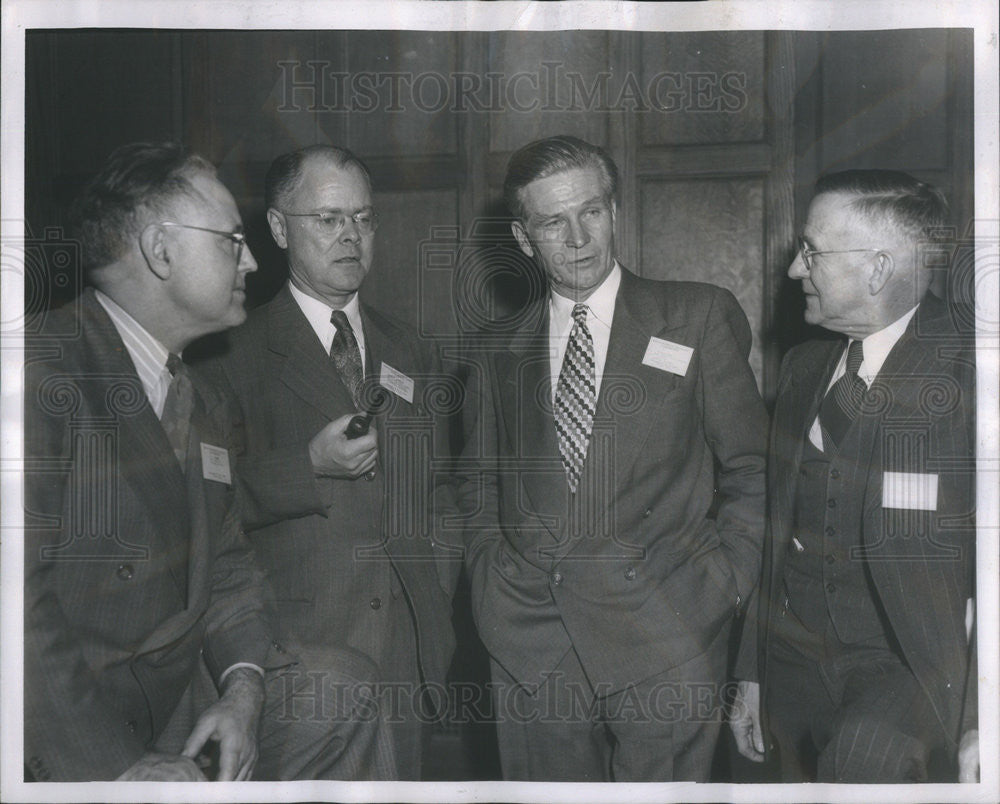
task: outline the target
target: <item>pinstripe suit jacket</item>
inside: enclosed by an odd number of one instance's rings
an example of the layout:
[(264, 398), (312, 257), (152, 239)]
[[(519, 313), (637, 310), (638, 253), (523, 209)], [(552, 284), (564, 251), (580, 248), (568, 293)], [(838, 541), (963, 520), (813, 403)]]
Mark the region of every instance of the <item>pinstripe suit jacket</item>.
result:
[[(962, 732), (976, 724), (975, 646), (967, 640), (965, 623), (967, 599), (974, 596), (975, 529), (975, 490), (974, 355), (970, 339), (957, 333), (945, 303), (930, 295), (923, 300), (905, 332), (890, 353), (869, 392), (868, 400), (841, 452), (852, 443), (850, 459), (835, 462), (841, 473), (838, 505), (851, 505), (851, 515), (860, 528), (857, 557), (866, 561), (893, 632), (909, 665), (927, 693), (954, 749)], [(796, 485), (804, 444), (845, 344), (842, 340), (808, 342), (792, 349), (783, 361), (771, 431), (769, 474), (769, 537), (766, 542), (760, 602), (750, 608), (737, 663), (737, 677), (767, 682), (768, 618), (780, 617), (784, 561), (792, 534)], [(932, 511), (883, 506), (886, 473), (934, 475), (937, 479), (936, 509)]]
[(201, 652), (214, 679), (235, 662), (251, 662), (267, 668), (289, 663), (272, 651), (271, 633), (261, 590), (262, 577), (240, 527), (231, 486), (203, 478), (200, 443), (226, 447), (230, 432), (223, 398), (206, 385), (197, 384), (186, 471), (182, 472), (118, 333), (90, 289), (74, 303), (47, 315), (44, 331), (29, 340), (26, 354), (25, 429), (25, 762), (36, 780), (114, 780), (157, 740), (194, 674)]
[[(763, 530), (766, 414), (747, 361), (752, 336), (742, 310), (729, 292), (707, 284), (649, 281), (623, 270), (590, 446), (577, 494), (570, 496), (560, 458), (551, 408), (547, 302), (539, 303), (508, 343), (485, 355), (473, 369), (467, 410), (476, 417), (468, 433), (465, 466), (473, 472), (462, 488), (462, 506), (469, 519), (467, 546), (474, 612), (481, 637), (492, 656), (518, 680), (535, 681), (574, 646), (592, 683), (607, 692), (668, 670), (703, 652), (750, 593), (758, 576)], [(693, 349), (687, 371), (676, 373), (643, 363), (652, 337)]]

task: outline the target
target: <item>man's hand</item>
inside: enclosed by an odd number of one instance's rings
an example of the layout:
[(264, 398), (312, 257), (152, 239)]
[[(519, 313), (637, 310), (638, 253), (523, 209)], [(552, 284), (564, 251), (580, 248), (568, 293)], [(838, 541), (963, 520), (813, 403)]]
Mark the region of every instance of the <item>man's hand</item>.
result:
[(320, 476), (339, 478), (357, 478), (375, 468), (378, 453), (376, 436), (373, 430), (359, 438), (348, 440), (345, 435), (346, 428), (354, 414), (349, 414), (334, 420), (313, 437), (309, 446), (310, 457), (315, 473)]
[(209, 739), (219, 742), (219, 768), (218, 781), (243, 781), (249, 779), (258, 758), (257, 728), (264, 697), (264, 684), (260, 674), (249, 668), (234, 669), (226, 678), (222, 696), (219, 701), (207, 709), (198, 720), (182, 751), (183, 756), (194, 760)]
[(116, 779), (116, 781), (206, 781), (206, 778), (193, 760), (185, 756), (152, 752), (146, 754)]
[(760, 711), (760, 688), (757, 682), (739, 681), (730, 720), (730, 724), (740, 754), (750, 760), (757, 762), (764, 762), (764, 740), (761, 726)]
[(971, 729), (963, 733), (960, 742), (958, 754), (958, 782), (963, 783), (978, 783), (980, 775), (980, 764), (979, 751), (978, 730)]

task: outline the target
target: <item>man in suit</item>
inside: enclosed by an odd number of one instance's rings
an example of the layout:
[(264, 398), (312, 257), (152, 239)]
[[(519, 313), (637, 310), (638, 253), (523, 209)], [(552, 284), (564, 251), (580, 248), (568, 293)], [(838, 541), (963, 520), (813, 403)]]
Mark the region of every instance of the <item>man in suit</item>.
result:
[(978, 766), (976, 663), (972, 623), (974, 588), (974, 360), (971, 339), (958, 333), (947, 306), (927, 290), (932, 278), (921, 245), (948, 220), (941, 192), (901, 172), (861, 169), (833, 174), (819, 180), (789, 277), (801, 281), (806, 298), (805, 320), (847, 338), (811, 341), (791, 349), (782, 365), (772, 426), (769, 477), (769, 526), (756, 629), (748, 616), (737, 667), (740, 684), (732, 725), (741, 754), (763, 761), (767, 734), (774, 736), (784, 780), (838, 782), (927, 781), (936, 754), (957, 757), (961, 780), (975, 780)]
[(229, 450), (230, 424), (224, 398), (183, 365), (178, 356), (195, 337), (243, 322), (245, 276), (257, 267), (245, 244), (236, 203), (209, 163), (172, 145), (141, 143), (118, 148), (80, 198), (75, 211), (77, 234), (91, 287), (66, 308), (50, 313), (26, 347), (24, 745), (27, 777), (39, 781), (206, 779), (195, 759), (216, 757), (218, 779), (373, 778), (393, 764), (392, 754), (362, 681), (370, 672), (363, 658), (345, 650), (331, 667), (313, 667), (310, 675), (278, 641), (264, 595), (263, 578), (239, 523)]
[(721, 720), (719, 698), (726, 676), (727, 642), (732, 621), (756, 581), (763, 530), (766, 415), (747, 361), (752, 338), (744, 313), (728, 291), (698, 283), (650, 281), (629, 272), (615, 260), (617, 169), (604, 150), (573, 137), (560, 136), (531, 143), (512, 155), (503, 189), (514, 218), (511, 229), (522, 251), (537, 261), (548, 280), (549, 294), (525, 313), (502, 345), (485, 349), (470, 370), (468, 410), (476, 417), (467, 430), (461, 503), (469, 522), (466, 559), (476, 622), (491, 659), (501, 765), (505, 780), (640, 781), (707, 780)]
[[(358, 291), (371, 266), (377, 221), (367, 167), (349, 151), (331, 146), (312, 146), (278, 157), (267, 172), (265, 194), (268, 221), (275, 243), (286, 252), (290, 279), (273, 300), (252, 312), (246, 324), (228, 334), (223, 353), (205, 365), (229, 391), (240, 411), (245, 438), (237, 469), (246, 502), (246, 528), (273, 583), (281, 625), (305, 644), (345, 643), (376, 664), (392, 716), (399, 777), (419, 780), (425, 725), (435, 712), (422, 697), (423, 684), (443, 685), (454, 645), (451, 621), (451, 594), (457, 565), (433, 539), (434, 493), (447, 491), (448, 475), (431, 464), (448, 458), (436, 397), (444, 382), (433, 351), (414, 330), (358, 300)], [(368, 433), (352, 440), (345, 431), (352, 418), (376, 401), (371, 391), (377, 383), (386, 390)]]

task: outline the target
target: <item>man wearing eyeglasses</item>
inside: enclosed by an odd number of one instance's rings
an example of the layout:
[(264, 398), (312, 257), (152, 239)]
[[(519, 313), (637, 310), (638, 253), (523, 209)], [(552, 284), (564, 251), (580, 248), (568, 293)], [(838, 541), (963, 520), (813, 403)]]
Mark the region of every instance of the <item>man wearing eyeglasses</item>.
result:
[(820, 178), (789, 277), (801, 281), (806, 298), (805, 321), (847, 337), (807, 342), (789, 351), (782, 365), (771, 433), (769, 477), (769, 526), (759, 604), (749, 610), (736, 671), (741, 681), (731, 724), (741, 754), (758, 762), (776, 748), (784, 781), (868, 782), (976, 781), (978, 770), (976, 659), (974, 624), (974, 356), (970, 339), (957, 331), (950, 307), (927, 290), (932, 280), (925, 247), (947, 223), (947, 208), (939, 190), (895, 171), (855, 170)]
[[(377, 221), (367, 167), (349, 151), (331, 146), (312, 146), (277, 157), (266, 175), (265, 200), (272, 237), (288, 258), (289, 280), (272, 301), (253, 311), (246, 324), (228, 334), (225, 352), (207, 365), (230, 391), (242, 413), (246, 441), (238, 467), (245, 498), (246, 527), (274, 586), (281, 625), (305, 644), (346, 644), (376, 664), (387, 708), (394, 713), (393, 733), (400, 779), (419, 779), (425, 722), (434, 714), (433, 700), (424, 700), (422, 684), (443, 685), (454, 645), (450, 598), (457, 565), (448, 566), (434, 541), (432, 496), (445, 488), (446, 476), (433, 472), (431, 458), (446, 458), (445, 431), (439, 428), (428, 391), (441, 377), (432, 349), (413, 330), (359, 300), (358, 293), (371, 266)], [(346, 430), (352, 418), (369, 408), (375, 412), (369, 432), (352, 439)], [(378, 384), (385, 390), (379, 407), (371, 390)]]
[(245, 246), (238, 206), (209, 163), (172, 144), (140, 143), (118, 148), (81, 196), (74, 212), (76, 234), (90, 286), (77, 301), (46, 315), (43, 326), (26, 339), (24, 733), (26, 777), (39, 781), (151, 781), (263, 779), (374, 778), (393, 766), (392, 749), (363, 696), (339, 707), (332, 697), (339, 689), (363, 690), (364, 661), (349, 651), (325, 654), (331, 663), (305, 667), (278, 640), (262, 576), (241, 526), (233, 480), (232, 427), (224, 397), (183, 364), (179, 356), (195, 338), (243, 322), (245, 277), (258, 266)]

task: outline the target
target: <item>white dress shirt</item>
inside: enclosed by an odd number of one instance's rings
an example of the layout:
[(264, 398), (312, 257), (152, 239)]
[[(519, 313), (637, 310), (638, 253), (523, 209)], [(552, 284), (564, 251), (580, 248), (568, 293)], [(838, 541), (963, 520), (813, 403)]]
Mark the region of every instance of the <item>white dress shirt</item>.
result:
[[(869, 389), (892, 349), (904, 333), (918, 306), (916, 306), (888, 326), (862, 339), (863, 361), (858, 371), (858, 375), (866, 384)], [(846, 368), (847, 350), (851, 342), (849, 340), (828, 385), (827, 391), (845, 374)], [(809, 439), (812, 444), (822, 451), (822, 433), (818, 414), (809, 431)]]
[[(330, 319), (333, 308), (324, 302), (306, 294), (289, 281), (288, 286), (294, 299), (306, 317), (325, 350), (329, 355), (336, 329)], [(349, 302), (342, 308), (351, 326), (359, 348), (363, 375), (366, 367), (366, 347), (361, 319), (358, 294), (354, 293)]]
[[(610, 273), (596, 290), (582, 303), (588, 305), (587, 324), (594, 344), (596, 390), (599, 395), (610, 339), (615, 303), (621, 280), (621, 268), (616, 261)], [(549, 330), (551, 397), (554, 402), (559, 376), (573, 323), (572, 312), (577, 302), (550, 291), (549, 308)]]

